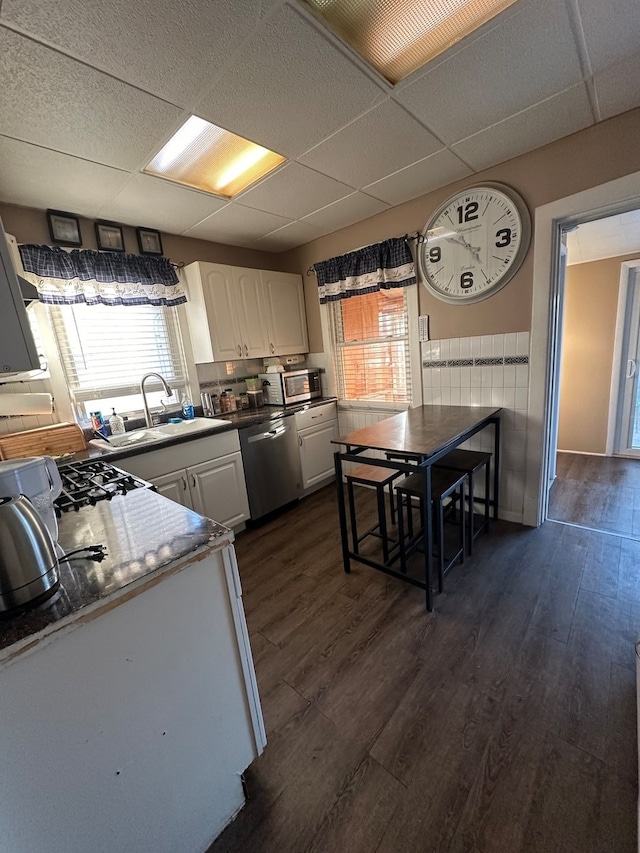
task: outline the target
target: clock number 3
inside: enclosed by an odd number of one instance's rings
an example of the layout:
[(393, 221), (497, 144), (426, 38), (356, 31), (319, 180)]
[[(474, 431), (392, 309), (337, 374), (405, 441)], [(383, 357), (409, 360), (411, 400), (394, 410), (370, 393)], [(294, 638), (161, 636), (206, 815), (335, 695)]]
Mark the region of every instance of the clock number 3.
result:
[(478, 215), (477, 211), (479, 206), (477, 202), (468, 202), (463, 206), (461, 205), (457, 207), (458, 219), (458, 223), (461, 224), (478, 219)]
[(508, 246), (511, 242), (512, 233), (510, 228), (505, 228), (497, 231), (496, 234), (496, 241), (495, 246), (499, 248)]
[(472, 287), (474, 282), (473, 279), (473, 272), (467, 271), (462, 274), (460, 278), (460, 285), (461, 289), (468, 289)]

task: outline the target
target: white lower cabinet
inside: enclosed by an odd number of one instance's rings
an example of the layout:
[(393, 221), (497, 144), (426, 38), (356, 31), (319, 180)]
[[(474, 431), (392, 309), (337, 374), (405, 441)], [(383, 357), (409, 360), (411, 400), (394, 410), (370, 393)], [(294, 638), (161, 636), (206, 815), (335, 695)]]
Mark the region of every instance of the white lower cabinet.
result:
[(334, 457), (336, 446), (331, 443), (338, 434), (336, 403), (329, 403), (324, 405), (312, 407), (296, 414), (296, 425), (297, 429), (304, 491), (308, 493), (327, 484), (335, 476)]
[[(224, 525), (236, 529), (242, 529), (249, 518), (249, 509), (238, 432), (234, 430), (169, 447), (122, 459), (115, 465), (153, 483), (159, 493), (168, 498)], [(176, 469), (176, 462), (184, 462), (184, 467)]]

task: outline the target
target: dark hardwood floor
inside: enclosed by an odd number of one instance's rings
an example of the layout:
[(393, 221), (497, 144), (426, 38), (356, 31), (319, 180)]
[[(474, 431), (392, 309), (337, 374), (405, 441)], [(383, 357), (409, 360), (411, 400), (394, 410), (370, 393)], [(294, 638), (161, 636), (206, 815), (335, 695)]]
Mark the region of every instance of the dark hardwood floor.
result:
[[(501, 522), (476, 540), (474, 556), (448, 574), (435, 614), (424, 611), (424, 592), (361, 565), (345, 576), (342, 569), (334, 487), (326, 488), (259, 528), (238, 535), (236, 544), (246, 608), (268, 736), (266, 751), (246, 773), (250, 801), (210, 849), (212, 853), (304, 853), (413, 853), (630, 853), (636, 849), (637, 756), (634, 646), (640, 627), (640, 543), (549, 521), (536, 530)], [(373, 513), (372, 495), (364, 491), (358, 495)]]
[(640, 460), (566, 453), (559, 453), (557, 457), (557, 476), (551, 488), (549, 498), (549, 518), (609, 532), (640, 540)]

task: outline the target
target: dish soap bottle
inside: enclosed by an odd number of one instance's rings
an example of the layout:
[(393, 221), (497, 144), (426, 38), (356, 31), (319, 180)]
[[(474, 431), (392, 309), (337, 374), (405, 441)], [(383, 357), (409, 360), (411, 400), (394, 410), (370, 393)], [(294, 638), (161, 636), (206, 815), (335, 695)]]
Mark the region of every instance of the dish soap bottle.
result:
[(194, 419), (195, 415), (195, 410), (193, 405), (187, 393), (185, 392), (182, 397), (181, 405), (183, 418), (186, 420)]
[(112, 414), (109, 420), (109, 425), (111, 430), (111, 434), (114, 435), (125, 434), (125, 426), (123, 418), (116, 413), (115, 408), (112, 408)]

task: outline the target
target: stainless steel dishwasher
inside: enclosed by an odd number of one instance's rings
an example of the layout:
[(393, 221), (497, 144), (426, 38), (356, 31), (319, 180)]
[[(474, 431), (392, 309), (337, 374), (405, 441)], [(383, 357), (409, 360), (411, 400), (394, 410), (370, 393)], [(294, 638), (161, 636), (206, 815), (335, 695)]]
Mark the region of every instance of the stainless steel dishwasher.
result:
[(295, 418), (286, 417), (239, 430), (242, 457), (249, 502), (251, 520), (255, 520), (276, 509), (300, 497), (302, 493), (302, 478)]

